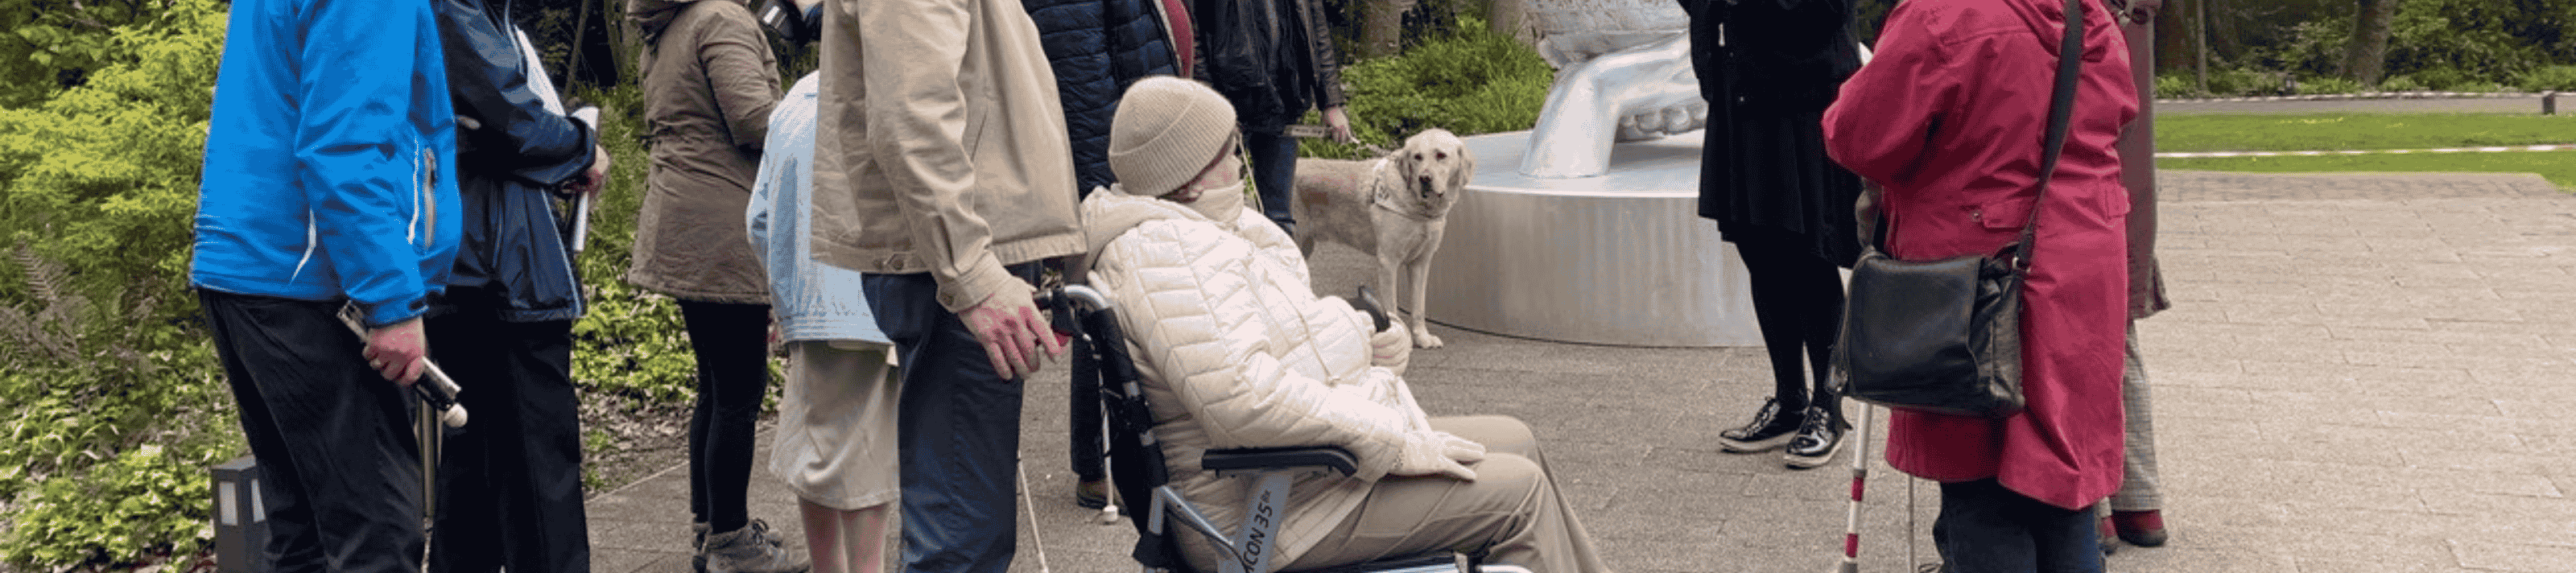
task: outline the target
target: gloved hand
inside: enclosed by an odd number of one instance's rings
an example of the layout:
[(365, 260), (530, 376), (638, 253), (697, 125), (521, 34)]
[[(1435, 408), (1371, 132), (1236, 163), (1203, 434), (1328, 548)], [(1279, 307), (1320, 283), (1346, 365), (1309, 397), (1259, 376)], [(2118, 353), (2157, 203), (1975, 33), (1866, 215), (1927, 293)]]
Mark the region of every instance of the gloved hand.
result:
[(1486, 449), (1480, 444), (1442, 431), (1421, 431), (1407, 434), (1401, 458), (1389, 473), (1394, 475), (1417, 476), (1443, 474), (1465, 481), (1475, 481), (1476, 473), (1463, 464), (1483, 461)]
[(1409, 363), (1410, 352), (1413, 348), (1412, 338), (1407, 329), (1401, 322), (1391, 322), (1388, 329), (1372, 333), (1369, 340), (1371, 349), (1371, 365), (1387, 368), (1400, 377), (1404, 374)]

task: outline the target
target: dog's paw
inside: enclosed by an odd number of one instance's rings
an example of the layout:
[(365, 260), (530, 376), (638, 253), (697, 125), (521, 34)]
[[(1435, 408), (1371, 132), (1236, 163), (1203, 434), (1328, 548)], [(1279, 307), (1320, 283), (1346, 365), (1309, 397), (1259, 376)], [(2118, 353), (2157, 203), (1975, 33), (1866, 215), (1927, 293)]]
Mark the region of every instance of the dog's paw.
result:
[(1417, 348), (1440, 348), (1446, 344), (1440, 338), (1427, 332), (1427, 328), (1413, 331), (1414, 346)]

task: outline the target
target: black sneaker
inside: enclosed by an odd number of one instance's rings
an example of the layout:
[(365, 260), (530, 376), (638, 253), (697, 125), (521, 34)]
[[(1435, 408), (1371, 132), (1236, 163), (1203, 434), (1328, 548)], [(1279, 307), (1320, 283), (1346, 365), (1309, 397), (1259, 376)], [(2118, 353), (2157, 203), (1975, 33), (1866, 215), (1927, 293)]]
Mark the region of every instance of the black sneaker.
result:
[(1741, 427), (1720, 432), (1719, 439), (1722, 450), (1731, 453), (1756, 453), (1778, 448), (1790, 442), (1793, 434), (1800, 426), (1803, 419), (1802, 413), (1784, 415), (1777, 397), (1769, 398), (1751, 421)]
[(1831, 415), (1821, 406), (1811, 406), (1801, 415), (1804, 419), (1788, 446), (1785, 456), (1786, 466), (1792, 469), (1809, 469), (1825, 465), (1836, 455), (1843, 443), (1844, 433), (1849, 427), (1836, 416)]

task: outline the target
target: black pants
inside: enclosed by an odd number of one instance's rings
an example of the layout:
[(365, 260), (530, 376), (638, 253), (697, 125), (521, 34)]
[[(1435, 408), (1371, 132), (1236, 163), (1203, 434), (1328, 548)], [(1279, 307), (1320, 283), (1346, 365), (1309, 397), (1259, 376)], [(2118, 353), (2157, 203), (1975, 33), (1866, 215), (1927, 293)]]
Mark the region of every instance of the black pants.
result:
[(262, 472), (259, 493), (268, 512), (270, 538), (263, 550), (279, 573), (416, 573), (424, 539), (420, 530), (422, 481), (418, 448), (410, 430), (413, 397), (366, 365), (362, 341), (335, 317), (342, 302), (306, 301), (198, 290), (199, 298), (213, 331), (214, 343), (239, 407), (241, 424)]
[(1952, 573), (2099, 573), (2104, 570), (2093, 510), (2067, 510), (2041, 502), (2005, 488), (1994, 478), (1941, 485), (1941, 507), (1933, 529), (1936, 545)]
[[(1844, 295), (1836, 265), (1811, 252), (1812, 241), (1793, 234), (1765, 229), (1727, 229), (1727, 239), (1734, 243), (1747, 269), (1751, 296), (1757, 321), (1775, 377), (1775, 395), (1785, 412), (1793, 413), (1811, 404), (1823, 405), (1837, 417), (1840, 413), (1825, 383), (1828, 361), (1842, 318)], [(1810, 400), (1806, 367), (1815, 373), (1814, 400)]]
[(471, 416), (467, 426), (448, 429), (440, 457), (438, 506), (429, 566), (431, 573), (488, 573), (505, 569), (513, 573), (588, 573), (590, 561), (583, 496), (578, 405), (570, 373), (571, 321), (515, 323), (498, 319), (502, 304), (491, 290), (458, 287), (448, 290), (451, 311), (429, 320), (427, 332), (433, 357), (461, 388), (458, 400)]
[(770, 310), (768, 305), (681, 301), (680, 306), (696, 360), (697, 397), (689, 428), (691, 507), (695, 520), (709, 524), (711, 534), (738, 530), (748, 524), (747, 492), (755, 451), (755, 428), (770, 381), (766, 339)]
[(1097, 366), (1091, 356), (1090, 343), (1077, 338), (1070, 349), (1072, 378), (1070, 392), (1070, 451), (1071, 469), (1079, 480), (1086, 481), (1098, 480), (1106, 477), (1105, 463), (1106, 449), (1103, 406), (1101, 401)]

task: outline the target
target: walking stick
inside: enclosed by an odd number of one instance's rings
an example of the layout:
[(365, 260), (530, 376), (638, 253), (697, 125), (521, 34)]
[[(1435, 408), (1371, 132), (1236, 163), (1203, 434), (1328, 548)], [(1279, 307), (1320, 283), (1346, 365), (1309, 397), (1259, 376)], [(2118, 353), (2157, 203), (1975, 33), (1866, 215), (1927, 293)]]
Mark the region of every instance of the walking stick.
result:
[(1849, 439), (1856, 439), (1858, 448), (1851, 460), (1851, 480), (1844, 546), (1844, 552), (1839, 562), (1829, 569), (1829, 573), (1858, 573), (1859, 534), (1858, 529), (1865, 489), (1865, 482), (1868, 471), (1869, 447), (1870, 442), (1868, 429), (1875, 407), (1862, 402), (1860, 419)]

